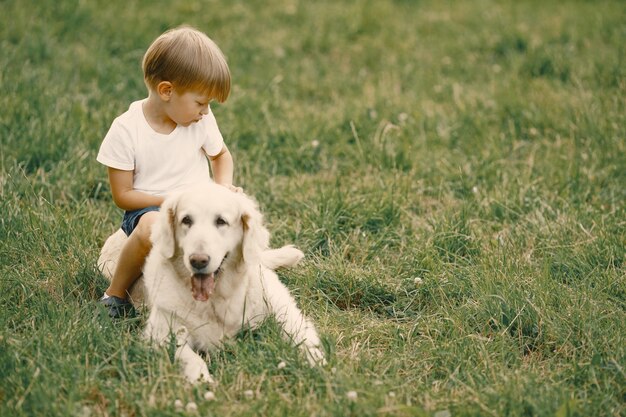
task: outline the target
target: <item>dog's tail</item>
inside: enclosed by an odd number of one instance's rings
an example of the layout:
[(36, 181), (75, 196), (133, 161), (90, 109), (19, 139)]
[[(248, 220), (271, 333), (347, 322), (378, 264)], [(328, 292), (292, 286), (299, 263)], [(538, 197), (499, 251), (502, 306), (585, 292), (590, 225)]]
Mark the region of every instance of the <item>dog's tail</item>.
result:
[(262, 252), (262, 261), (263, 265), (270, 269), (274, 270), (283, 267), (288, 267), (295, 266), (304, 256), (303, 252), (291, 245), (287, 245), (277, 249), (269, 249)]

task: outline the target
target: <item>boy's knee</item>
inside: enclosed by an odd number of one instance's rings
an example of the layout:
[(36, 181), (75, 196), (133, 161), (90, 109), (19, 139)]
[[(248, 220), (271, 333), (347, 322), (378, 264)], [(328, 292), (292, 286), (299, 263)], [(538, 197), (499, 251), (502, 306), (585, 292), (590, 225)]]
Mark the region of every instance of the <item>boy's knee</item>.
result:
[(156, 220), (159, 212), (153, 211), (152, 212), (148, 212), (141, 216), (137, 225), (133, 233), (145, 244), (150, 245), (150, 238), (152, 227)]

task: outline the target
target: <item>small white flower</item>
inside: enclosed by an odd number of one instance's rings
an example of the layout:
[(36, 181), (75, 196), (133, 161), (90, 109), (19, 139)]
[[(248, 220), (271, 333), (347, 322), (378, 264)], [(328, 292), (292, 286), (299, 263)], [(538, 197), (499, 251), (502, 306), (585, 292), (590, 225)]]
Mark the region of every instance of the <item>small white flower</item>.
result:
[(311, 143), (312, 148), (316, 148), (319, 147), (320, 143), (318, 140), (313, 140)]
[(212, 401), (215, 400), (216, 396), (215, 396), (214, 392), (210, 391), (206, 391), (204, 395), (204, 399), (208, 401)]
[(417, 287), (418, 286), (423, 284), (423, 279), (419, 277), (415, 277), (414, 279), (414, 283)]
[(277, 366), (278, 370), (283, 369), (286, 367), (286, 363), (283, 361), (281, 361)]
[(529, 130), (529, 134), (532, 136), (537, 136), (539, 132), (538, 131), (535, 127), (531, 127)]
[(91, 417), (92, 413), (92, 409), (88, 406), (86, 405), (82, 407), (82, 408), (79, 415), (81, 417)]
[(403, 112), (398, 115), (398, 120), (402, 123), (407, 121), (409, 117), (407, 113)]
[(244, 392), (244, 397), (249, 400), (250, 398), (251, 400), (254, 396), (254, 392), (251, 390), (247, 390), (245, 391)]
[(285, 49), (282, 47), (278, 46), (274, 48), (274, 55), (279, 58), (284, 58), (286, 55)]
[(186, 412), (191, 413), (196, 413), (198, 409), (198, 407), (196, 403), (194, 402), (188, 402), (185, 408)]
[(331, 373), (334, 374), (336, 374), (337, 371), (336, 367), (332, 367), (331, 369)]
[(395, 398), (396, 396), (396, 395), (394, 391), (390, 391), (388, 394), (389, 397), (391, 398)]
[(472, 193), (476, 194), (480, 191), (479, 190), (477, 186), (473, 186), (472, 189)]
[(294, 2), (295, 3), (291, 3), (287, 4), (284, 10), (287, 15), (294, 15), (297, 13), (298, 9), (298, 5)]
[(176, 399), (174, 402), (174, 407), (178, 410), (182, 410), (183, 408), (183, 404), (181, 400), (180, 399)]
[(351, 401), (356, 401), (358, 397), (358, 395), (356, 391), (348, 391), (346, 394), (347, 399)]

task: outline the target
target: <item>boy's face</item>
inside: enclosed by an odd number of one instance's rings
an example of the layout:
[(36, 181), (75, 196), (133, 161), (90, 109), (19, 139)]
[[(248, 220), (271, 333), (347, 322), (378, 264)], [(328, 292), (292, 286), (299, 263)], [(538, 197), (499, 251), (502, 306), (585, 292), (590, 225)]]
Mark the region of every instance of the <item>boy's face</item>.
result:
[(192, 90), (181, 93), (174, 89), (169, 100), (168, 115), (175, 123), (184, 126), (188, 126), (200, 120), (204, 115), (208, 114), (209, 110), (210, 97), (202, 93), (196, 92)]

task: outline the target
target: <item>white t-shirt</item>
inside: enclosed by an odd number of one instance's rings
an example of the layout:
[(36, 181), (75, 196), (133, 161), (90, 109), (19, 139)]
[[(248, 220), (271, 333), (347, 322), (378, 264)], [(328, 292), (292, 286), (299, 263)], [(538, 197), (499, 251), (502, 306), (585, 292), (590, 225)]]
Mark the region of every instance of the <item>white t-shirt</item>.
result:
[(210, 181), (210, 173), (205, 152), (210, 156), (216, 155), (223, 149), (223, 139), (211, 109), (201, 120), (186, 127), (179, 125), (169, 134), (161, 134), (154, 131), (147, 122), (142, 109), (143, 100), (132, 103), (127, 111), (114, 120), (102, 143), (97, 157), (97, 161), (111, 168), (134, 171), (133, 184), (134, 189), (148, 194), (162, 196), (172, 191), (200, 182)]

